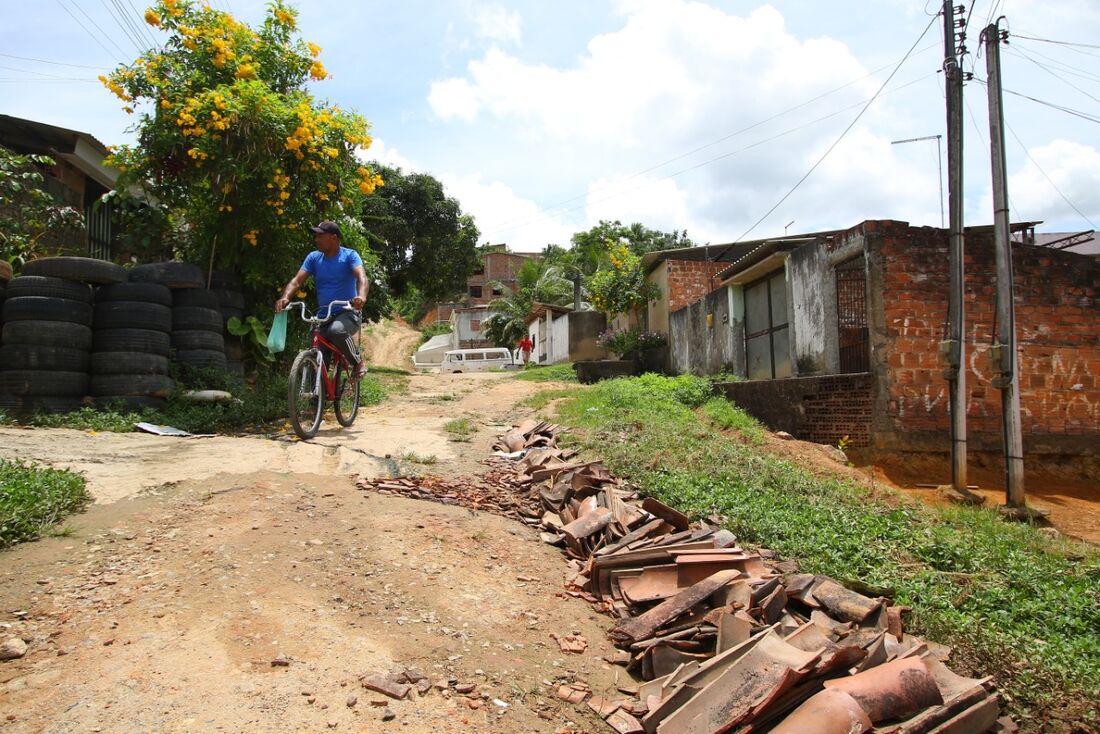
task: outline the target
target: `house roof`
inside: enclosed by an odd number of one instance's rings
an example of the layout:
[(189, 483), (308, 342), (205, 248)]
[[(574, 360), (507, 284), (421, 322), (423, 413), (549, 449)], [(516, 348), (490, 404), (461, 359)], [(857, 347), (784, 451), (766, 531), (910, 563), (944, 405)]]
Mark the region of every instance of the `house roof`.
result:
[(0, 145), (19, 152), (45, 154), (67, 161), (87, 176), (108, 189), (114, 189), (119, 171), (103, 165), (103, 161), (109, 154), (108, 148), (91, 134), (6, 115), (0, 115)]
[(799, 245), (811, 239), (834, 235), (845, 230), (828, 230), (819, 232), (767, 238), (748, 241), (713, 244), (688, 248), (682, 248), (650, 252), (642, 255), (642, 262), (645, 273), (649, 273), (665, 260), (682, 260), (712, 262), (734, 262), (747, 255), (763, 244), (774, 242), (796, 241)]
[(524, 322), (528, 324), (534, 321), (549, 313), (559, 316), (572, 312), (572, 307), (560, 306), (545, 303), (535, 302), (532, 306)]

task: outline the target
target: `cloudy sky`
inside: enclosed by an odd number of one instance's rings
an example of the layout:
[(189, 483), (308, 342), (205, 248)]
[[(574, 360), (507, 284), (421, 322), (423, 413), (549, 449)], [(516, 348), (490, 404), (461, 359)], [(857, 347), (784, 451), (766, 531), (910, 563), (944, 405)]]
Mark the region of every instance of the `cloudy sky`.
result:
[[(931, 0), (778, 0), (768, 3), (745, 0), (567, 0), (555, 4), (537, 0), (299, 0), (303, 36), (323, 47), (322, 59), (334, 78), (314, 85), (315, 94), (361, 112), (373, 123), (374, 157), (392, 165), (433, 174), (475, 219), (486, 241), (534, 251), (609, 218), (665, 230), (685, 229), (695, 241), (715, 243), (852, 226), (865, 219), (893, 218), (937, 227), (942, 219), (936, 139), (900, 144), (891, 141), (944, 134), (942, 23)], [(1009, 192), (1014, 220), (1045, 220), (1039, 231), (1082, 231), (1100, 220), (1100, 1), (976, 0), (969, 12), (967, 68), (976, 79), (966, 86), (966, 217), (969, 225), (992, 222), (985, 63), (978, 36), (991, 17), (1005, 16), (1012, 40), (1002, 53), (1007, 104)], [(128, 141), (131, 119), (93, 78), (138, 54), (141, 0), (0, 0), (0, 112), (85, 131), (110, 144)], [(258, 22), (265, 4), (255, 0), (211, 0), (245, 22)]]

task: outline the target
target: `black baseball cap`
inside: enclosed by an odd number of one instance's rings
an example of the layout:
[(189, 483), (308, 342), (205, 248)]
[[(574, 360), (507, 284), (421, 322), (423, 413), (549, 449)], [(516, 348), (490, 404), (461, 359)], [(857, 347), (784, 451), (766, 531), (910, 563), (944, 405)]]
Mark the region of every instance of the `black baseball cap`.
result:
[(333, 234), (340, 236), (341, 232), (340, 228), (334, 221), (328, 220), (324, 220), (314, 227), (310, 227), (310, 231), (316, 234), (318, 233)]

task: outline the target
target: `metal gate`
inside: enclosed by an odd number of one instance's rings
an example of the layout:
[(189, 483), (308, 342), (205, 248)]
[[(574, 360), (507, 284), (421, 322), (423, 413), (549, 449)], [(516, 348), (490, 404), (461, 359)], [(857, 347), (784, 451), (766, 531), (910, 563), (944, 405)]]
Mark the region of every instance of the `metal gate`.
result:
[(113, 202), (109, 201), (97, 204), (93, 203), (85, 207), (85, 217), (87, 232), (88, 256), (103, 260), (110, 260), (112, 255), (113, 226), (112, 228)]
[(867, 322), (865, 257), (861, 255), (835, 267), (837, 297), (839, 364), (841, 373), (859, 373), (869, 371), (869, 336)]

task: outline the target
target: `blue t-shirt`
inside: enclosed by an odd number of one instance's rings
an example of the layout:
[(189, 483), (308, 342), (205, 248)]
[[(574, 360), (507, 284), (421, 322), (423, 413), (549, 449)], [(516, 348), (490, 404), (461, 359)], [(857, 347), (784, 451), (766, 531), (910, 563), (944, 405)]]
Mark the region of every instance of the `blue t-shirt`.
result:
[(341, 300), (349, 301), (358, 296), (357, 284), (353, 269), (363, 264), (360, 256), (356, 251), (341, 246), (333, 257), (325, 257), (322, 252), (315, 250), (305, 257), (301, 269), (311, 274), (315, 280), (318, 305), (324, 311), (331, 302)]

